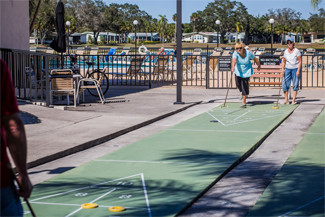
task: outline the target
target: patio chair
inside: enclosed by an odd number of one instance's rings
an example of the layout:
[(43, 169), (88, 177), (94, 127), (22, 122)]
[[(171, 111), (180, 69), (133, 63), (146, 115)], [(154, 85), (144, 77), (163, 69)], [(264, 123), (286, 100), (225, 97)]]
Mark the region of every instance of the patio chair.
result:
[(111, 47), (108, 53), (105, 57), (105, 61), (108, 62), (112, 62), (112, 58), (113, 60), (112, 56), (115, 55), (117, 48), (118, 47)]
[(32, 91), (33, 89), (36, 90), (36, 95), (37, 95), (39, 90), (44, 91), (45, 94), (46, 88), (46, 79), (44, 73), (45, 72), (41, 69), (36, 69), (36, 76), (35, 74), (34, 67), (36, 67), (32, 64), (31, 68), (27, 67), (25, 67), (25, 71), (27, 80), (27, 85), (30, 89), (28, 96), (31, 97)]
[(275, 52), (274, 51), (273, 55), (283, 55), (284, 50), (282, 49), (284, 48), (277, 48)]
[[(144, 57), (146, 56), (137, 56), (132, 59), (131, 60), (129, 68), (127, 70), (126, 75), (126, 79), (130, 78), (130, 84), (132, 81), (133, 76), (136, 80), (136, 78), (139, 74), (141, 76), (142, 71), (143, 73), (142, 67), (143, 61), (144, 63)], [(127, 81), (126, 82), (127, 84)]]
[(82, 55), (80, 56), (84, 55), (84, 48), (82, 47), (78, 47), (76, 53), (76, 55)]
[(98, 49), (98, 47), (92, 47), (90, 51), (89, 57), (91, 61), (89, 62), (93, 62), (97, 61)]
[[(195, 65), (197, 58), (197, 56), (187, 56), (184, 60), (182, 64), (183, 65), (182, 69), (183, 67), (183, 80), (187, 80), (185, 79), (188, 78), (192, 79), (194, 77), (192, 76), (195, 72), (195, 68), (196, 69)], [(187, 75), (189, 76), (186, 76)]]
[(36, 52), (37, 48), (35, 47), (30, 47), (30, 49), (29, 50), (33, 52)]
[(76, 107), (77, 99), (76, 89), (76, 85), (73, 77), (73, 73), (72, 70), (68, 69), (56, 69), (51, 71), (51, 75), (50, 94), (50, 104), (53, 105), (53, 95), (57, 95), (61, 96), (63, 95), (67, 96), (67, 105), (70, 105), (69, 96), (69, 95), (73, 95), (74, 97), (74, 107)]
[[(157, 61), (153, 69), (153, 79), (154, 81), (156, 76), (157, 81), (160, 77), (164, 78), (166, 74), (168, 79), (168, 68), (167, 66), (169, 57), (167, 56), (158, 56)], [(172, 76), (173, 78), (173, 73)]]
[(221, 54), (223, 50), (222, 48), (216, 48), (218, 47), (214, 48), (213, 53), (209, 56), (221, 56)]
[(315, 56), (313, 61), (314, 61), (313, 67), (316, 68), (324, 68), (324, 64), (323, 66), (325, 59), (325, 52), (320, 52), (316, 55), (318, 56)]
[(48, 54), (54, 54), (54, 49), (53, 49), (49, 47), (46, 52)]
[(222, 52), (222, 56), (231, 56), (232, 54), (231, 50), (232, 52), (232, 47), (226, 47), (223, 53)]
[(197, 62), (200, 62), (201, 60), (201, 56), (200, 56), (202, 52), (202, 49), (198, 48), (196, 48), (195, 50), (194, 48), (193, 54), (191, 55), (196, 56), (198, 57), (196, 58)]
[[(193, 66), (192, 74), (195, 75), (200, 79), (206, 79), (205, 77), (207, 70), (207, 66), (206, 61), (205, 63), (194, 65)], [(218, 62), (218, 58), (213, 56), (210, 56), (209, 59), (209, 68), (208, 70), (210, 75), (210, 79), (213, 78), (214, 71), (215, 72), (217, 72)], [(195, 73), (193, 74), (193, 71), (195, 71)]]
[(307, 70), (307, 68), (312, 68), (314, 64), (316, 59), (314, 61), (313, 58), (314, 60), (315, 49), (311, 48), (307, 48), (306, 51), (302, 57), (302, 68), (303, 70)]
[(255, 52), (255, 56), (263, 55), (265, 52), (265, 47), (262, 47), (258, 48), (259, 49)]

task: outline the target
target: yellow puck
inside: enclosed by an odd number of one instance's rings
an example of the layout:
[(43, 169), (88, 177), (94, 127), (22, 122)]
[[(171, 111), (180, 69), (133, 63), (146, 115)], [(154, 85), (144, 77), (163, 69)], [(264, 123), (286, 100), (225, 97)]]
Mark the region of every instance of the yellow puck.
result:
[(85, 209), (90, 209), (98, 207), (98, 204), (92, 203), (85, 203), (80, 206)]
[(109, 207), (109, 211), (114, 212), (120, 212), (125, 210), (127, 208), (120, 206), (116, 206), (112, 207)]

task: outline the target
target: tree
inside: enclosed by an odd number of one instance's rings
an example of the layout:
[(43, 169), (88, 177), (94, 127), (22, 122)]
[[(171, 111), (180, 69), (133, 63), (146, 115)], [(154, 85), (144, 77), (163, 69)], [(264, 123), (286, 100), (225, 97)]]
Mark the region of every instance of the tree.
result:
[(319, 13), (311, 14), (310, 12), (310, 16), (308, 20), (309, 22), (311, 32), (312, 31), (316, 32), (320, 32), (325, 31), (324, 22), (325, 24), (325, 12), (323, 8), (318, 9)]
[(311, 4), (314, 10), (317, 9), (318, 9), (318, 5), (323, 1), (321, 0), (311, 0)]
[(238, 42), (238, 32), (242, 31), (244, 28), (242, 24), (241, 26), (241, 23), (237, 21), (235, 25), (236, 33), (236, 37), (237, 35), (236, 39)]
[(55, 10), (52, 9), (56, 7), (56, 1), (54, 0), (50, 0), (46, 2), (48, 3), (46, 4), (42, 4), (39, 10), (37, 18), (34, 20), (34, 24), (32, 27), (32, 29), (37, 29), (37, 30), (40, 34), (40, 40), (42, 45), (43, 43), (43, 42), (48, 33), (52, 33), (55, 27)]
[[(192, 13), (192, 15), (190, 16), (190, 20), (193, 24), (193, 34), (195, 31), (196, 22), (200, 20), (200, 18), (197, 12), (196, 12)], [(192, 44), (194, 41), (194, 35), (192, 35)]]
[(123, 17), (120, 9), (120, 5), (113, 3), (106, 7), (105, 8), (103, 14), (102, 12), (103, 20), (102, 25), (102, 29), (107, 31), (111, 31), (117, 34), (119, 34), (120, 37), (119, 37), (121, 40), (121, 36), (123, 28), (121, 27), (123, 24)]
[(103, 30), (104, 22), (103, 16), (105, 8), (105, 6), (108, 7), (100, 0), (93, 0), (95, 1), (89, 0), (84, 0), (83, 3), (80, 8), (79, 15), (79, 19), (84, 25), (84, 26), (92, 31), (94, 35), (94, 43), (97, 44), (97, 38), (99, 34), (100, 31)]
[(177, 27), (177, 14), (175, 13), (172, 18), (175, 23), (175, 27), (174, 38), (174, 42), (176, 42)]
[(157, 19), (154, 19), (150, 22), (149, 23), (148, 30), (151, 34), (151, 41), (153, 41), (153, 32), (156, 31), (157, 28), (156, 27)]
[(285, 8), (281, 9), (276, 9), (275, 11), (271, 9), (267, 10), (270, 12), (266, 16), (272, 18), (275, 20), (274, 24), (276, 33), (281, 35), (281, 44), (283, 43), (284, 39), (284, 35), (290, 32), (294, 31), (295, 27), (299, 25), (298, 21), (300, 20), (301, 14), (301, 13), (289, 8)]
[(228, 32), (234, 31), (235, 23), (240, 21), (242, 26), (243, 25), (242, 21), (243, 22), (247, 16), (248, 15), (246, 7), (241, 3), (239, 2), (227, 0), (215, 0), (215, 1), (208, 4), (204, 10), (203, 13), (204, 18), (207, 30), (211, 30), (216, 29), (216, 26), (215, 21), (220, 19), (221, 23), (219, 26), (221, 37), (222, 42), (224, 43), (224, 35)]
[[(31, 34), (32, 31), (35, 24), (36, 19), (40, 8), (41, 6), (42, 0), (34, 1), (36, 0), (30, 0), (29, 3), (29, 16), (30, 18), (33, 17), (30, 21), (29, 33)], [(35, 12), (32, 12), (33, 11)]]
[(295, 32), (295, 33), (299, 33), (301, 34), (303, 39), (301, 40), (304, 41), (304, 34), (308, 32), (310, 28), (306, 20), (300, 20), (299, 22), (299, 26), (296, 27)]
[(120, 30), (124, 35), (123, 40), (126, 41), (126, 33), (129, 33), (132, 27), (132, 26), (129, 21), (123, 21), (120, 26)]
[(159, 15), (161, 14), (158, 15), (160, 18), (158, 22), (158, 25), (159, 33), (161, 29), (162, 31), (162, 35), (163, 41), (164, 43), (164, 32), (165, 24), (166, 24), (168, 20), (167, 21), (166, 15)]

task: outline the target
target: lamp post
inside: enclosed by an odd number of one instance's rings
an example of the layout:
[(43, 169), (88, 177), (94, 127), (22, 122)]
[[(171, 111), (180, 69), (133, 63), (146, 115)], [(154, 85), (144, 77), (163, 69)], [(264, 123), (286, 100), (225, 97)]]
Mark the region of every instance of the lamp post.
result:
[(271, 25), (271, 56), (273, 53), (273, 26), (274, 20), (272, 17), (269, 21), (269, 22)]
[(217, 25), (217, 47), (219, 47), (219, 30), (220, 20), (216, 20), (216, 22), (215, 22)]
[(136, 21), (135, 19), (133, 22), (135, 29), (135, 55), (136, 53), (136, 46), (137, 42), (136, 39), (137, 41), (136, 36), (136, 27), (138, 23), (137, 19)]
[(69, 51), (69, 27), (71, 23), (69, 22), (71, 21), (67, 21), (66, 24), (68, 27), (68, 56), (70, 54)]

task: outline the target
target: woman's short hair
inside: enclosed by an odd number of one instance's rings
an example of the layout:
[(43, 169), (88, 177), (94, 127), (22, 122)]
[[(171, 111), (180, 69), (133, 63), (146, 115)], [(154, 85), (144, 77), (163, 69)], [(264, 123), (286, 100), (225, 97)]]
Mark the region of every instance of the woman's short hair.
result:
[(237, 42), (235, 46), (235, 49), (240, 48), (244, 48), (244, 46), (242, 42)]

